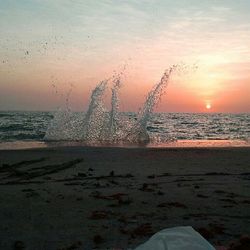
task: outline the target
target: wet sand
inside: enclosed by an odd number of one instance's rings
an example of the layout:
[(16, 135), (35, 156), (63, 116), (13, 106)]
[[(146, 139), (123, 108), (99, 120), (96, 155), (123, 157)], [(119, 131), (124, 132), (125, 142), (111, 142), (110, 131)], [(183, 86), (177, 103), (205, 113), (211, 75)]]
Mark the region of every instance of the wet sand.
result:
[(176, 226), (189, 225), (197, 230), (215, 246), (221, 245), (225, 246), (245, 235), (250, 234), (250, 147), (245, 147), (155, 148), (139, 148), (63, 147), (20, 150), (0, 150), (0, 249), (107, 249), (119, 248), (124, 249), (133, 248), (147, 240), (150, 236), (162, 229)]

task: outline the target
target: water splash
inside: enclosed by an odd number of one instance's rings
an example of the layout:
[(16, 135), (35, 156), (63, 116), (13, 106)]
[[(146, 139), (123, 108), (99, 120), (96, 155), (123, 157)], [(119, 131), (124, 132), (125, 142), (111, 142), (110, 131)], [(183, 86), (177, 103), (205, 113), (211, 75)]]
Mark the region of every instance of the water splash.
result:
[[(180, 65), (174, 65), (165, 71), (159, 82), (152, 89), (147, 96), (144, 104), (138, 113), (137, 117), (132, 117), (127, 114), (119, 112), (119, 92), (122, 85), (122, 81), (123, 71), (118, 74), (116, 74), (110, 79), (102, 81), (98, 84), (92, 92), (90, 103), (86, 114), (82, 113), (74, 114), (69, 108), (64, 111), (60, 110), (56, 113), (53, 120), (48, 128), (44, 139), (48, 141), (59, 141), (63, 140), (70, 141), (81, 141), (87, 144), (93, 144), (108, 143), (115, 144), (119, 143), (142, 144), (149, 143), (151, 139), (147, 130), (147, 125), (154, 110), (154, 109), (160, 101), (162, 96), (165, 92), (172, 74), (178, 69), (180, 69)], [(112, 84), (111, 91), (111, 108), (109, 112), (104, 104), (104, 95), (108, 88), (108, 84)]]
[(109, 135), (113, 137), (113, 139), (115, 139), (117, 135), (119, 118), (119, 103), (118, 92), (121, 87), (121, 81), (120, 77), (113, 79), (113, 82), (112, 92), (111, 103), (111, 107), (109, 123)]
[(105, 118), (105, 112), (106, 110), (103, 101), (103, 96), (105, 92), (107, 85), (108, 81), (106, 80), (100, 83), (93, 91), (91, 97), (91, 101), (87, 111), (85, 119), (83, 125), (82, 135), (84, 140), (89, 141), (99, 141), (101, 138), (102, 131)]
[(172, 74), (178, 67), (178, 65), (174, 65), (165, 71), (161, 79), (152, 89), (148, 94), (146, 98), (145, 102), (143, 106), (140, 110), (138, 116), (138, 122), (133, 126), (131, 130), (127, 136), (127, 139), (132, 142), (144, 143), (148, 143), (150, 140), (147, 130), (147, 124), (153, 111), (156, 106), (160, 101), (162, 96), (165, 92)]

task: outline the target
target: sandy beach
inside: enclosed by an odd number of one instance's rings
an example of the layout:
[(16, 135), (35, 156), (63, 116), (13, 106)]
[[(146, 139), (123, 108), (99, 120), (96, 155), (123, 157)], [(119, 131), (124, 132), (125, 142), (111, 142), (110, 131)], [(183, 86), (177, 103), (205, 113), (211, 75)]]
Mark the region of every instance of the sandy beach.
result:
[(0, 150), (0, 222), (0, 249), (122, 249), (131, 249), (144, 242), (152, 235), (162, 229), (177, 226), (188, 225), (193, 227), (215, 246), (227, 246), (233, 241), (250, 232), (250, 147), (150, 148), (59, 147), (49, 148), (14, 150)]

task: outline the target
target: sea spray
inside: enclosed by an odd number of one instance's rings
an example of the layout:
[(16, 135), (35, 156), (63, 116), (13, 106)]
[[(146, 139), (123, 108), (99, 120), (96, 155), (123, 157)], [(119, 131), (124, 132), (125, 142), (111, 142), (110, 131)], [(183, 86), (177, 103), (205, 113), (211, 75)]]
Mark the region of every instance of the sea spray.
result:
[(111, 96), (111, 109), (109, 113), (109, 120), (107, 128), (106, 140), (109, 141), (109, 140), (114, 141), (119, 140), (119, 122), (121, 118), (120, 119), (119, 110), (119, 100), (118, 93), (120, 89), (122, 84), (121, 81), (121, 75), (118, 75), (113, 78), (113, 85), (111, 91), (112, 91)]
[(144, 143), (148, 143), (150, 140), (149, 135), (147, 131), (147, 124), (154, 109), (159, 102), (167, 87), (170, 79), (171, 74), (178, 68), (178, 65), (174, 65), (165, 71), (161, 79), (152, 89), (148, 94), (145, 101), (143, 106), (140, 110), (138, 114), (138, 121), (133, 127), (127, 136), (127, 139), (132, 142)]
[[(160, 81), (152, 89), (147, 96), (144, 105), (139, 111), (137, 117), (132, 117), (123, 113), (119, 112), (119, 91), (122, 85), (122, 78), (123, 72), (116, 74), (110, 79), (102, 81), (98, 84), (92, 92), (89, 106), (86, 114), (83, 113), (73, 114), (68, 107), (65, 111), (61, 110), (55, 114), (54, 118), (48, 128), (44, 139), (48, 141), (59, 141), (63, 140), (70, 141), (81, 141), (86, 144), (120, 144), (127, 143), (134, 144), (149, 143), (151, 138), (149, 136), (147, 129), (147, 125), (154, 109), (160, 101), (161, 97), (165, 92), (171, 76), (179, 66), (178, 65), (174, 65), (165, 71)], [(111, 108), (109, 112), (104, 104), (104, 94), (107, 90), (109, 84), (112, 84), (111, 91)]]
[(44, 140), (51, 141), (71, 140), (73, 139), (71, 133), (72, 127), (70, 124), (70, 118), (71, 114), (68, 110), (64, 110), (60, 109), (55, 112), (54, 117), (48, 127), (45, 135)]
[(103, 100), (103, 96), (107, 86), (108, 81), (106, 80), (105, 80), (100, 82), (93, 91), (91, 97), (91, 99), (84, 121), (82, 133), (82, 139), (88, 141), (98, 141), (103, 138), (101, 138), (101, 133), (104, 125), (105, 115), (105, 111), (106, 111)]
[[(67, 140), (73, 140), (75, 139), (73, 134), (72, 133), (72, 128), (75, 121), (71, 119), (73, 114), (71, 111), (69, 103), (70, 103), (70, 96), (72, 92), (73, 86), (71, 83), (69, 91), (66, 93), (65, 100), (65, 107), (58, 108), (58, 109), (54, 114), (53, 118), (46, 131), (46, 133), (44, 139), (49, 141), (50, 140), (56, 141)], [(57, 92), (56, 90), (56, 94), (59, 94), (58, 90)]]

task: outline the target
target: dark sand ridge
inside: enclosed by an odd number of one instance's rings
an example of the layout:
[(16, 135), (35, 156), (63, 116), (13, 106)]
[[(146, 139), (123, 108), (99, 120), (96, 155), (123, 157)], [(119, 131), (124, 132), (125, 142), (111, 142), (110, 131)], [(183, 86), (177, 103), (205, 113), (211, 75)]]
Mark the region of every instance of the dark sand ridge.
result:
[(119, 247), (123, 249), (132, 248), (143, 242), (156, 232), (162, 229), (175, 226), (188, 225), (192, 226), (202, 234), (214, 245), (225, 245), (241, 236), (250, 232), (250, 147), (230, 148), (110, 148), (86, 147), (62, 147), (24, 150), (0, 150), (0, 249), (20, 249), (24, 246), (28, 249), (102, 249)]

